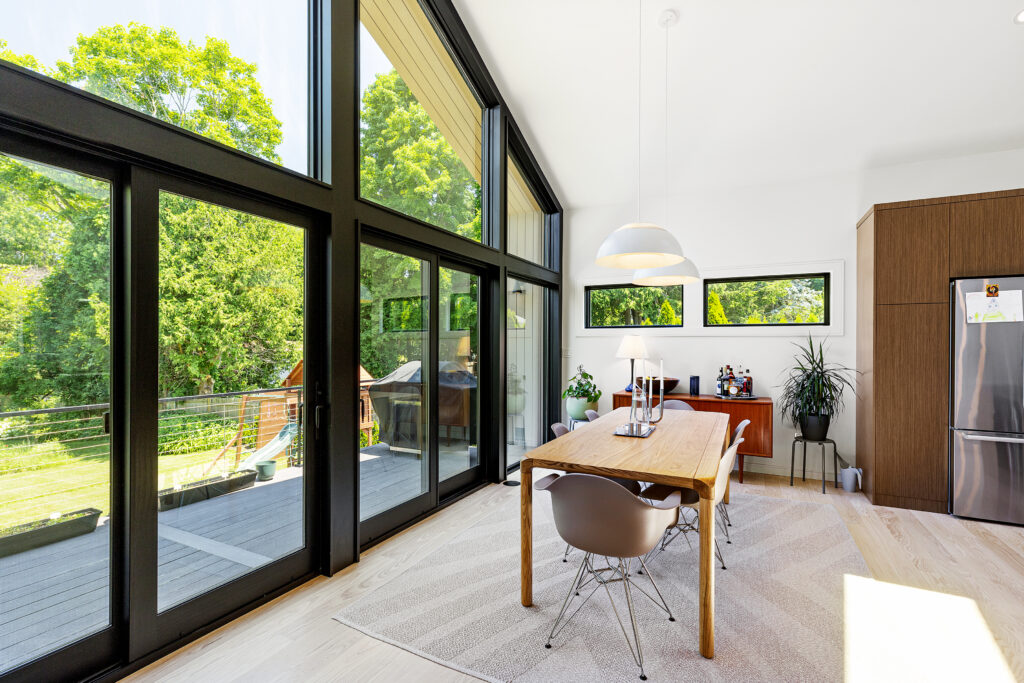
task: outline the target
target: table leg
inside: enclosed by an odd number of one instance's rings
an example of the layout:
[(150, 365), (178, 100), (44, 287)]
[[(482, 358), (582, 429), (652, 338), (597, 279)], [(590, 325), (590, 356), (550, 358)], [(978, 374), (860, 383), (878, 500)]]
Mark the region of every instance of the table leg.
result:
[(803, 454), (803, 464), (802, 477), (802, 481), (806, 481), (806, 442), (802, 442)]
[(744, 456), (741, 454), (738, 455), (739, 467), (739, 483), (743, 483), (744, 460)]
[(532, 606), (532, 486), (532, 464), (528, 461), (523, 461), (520, 468), (521, 478), (521, 600), (522, 606)]
[(702, 496), (699, 500), (699, 544), (700, 548), (699, 559), (699, 616), (700, 622), (699, 635), (700, 653), (706, 658), (714, 658), (714, 549), (715, 517), (714, 502), (712, 498)]

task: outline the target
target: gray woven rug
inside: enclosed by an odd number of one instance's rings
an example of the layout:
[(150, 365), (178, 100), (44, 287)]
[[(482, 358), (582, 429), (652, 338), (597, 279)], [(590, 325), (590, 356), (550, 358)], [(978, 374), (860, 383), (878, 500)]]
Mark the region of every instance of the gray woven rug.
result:
[[(843, 574), (870, 576), (863, 558), (837, 512), (830, 505), (734, 494), (730, 505), (732, 544), (719, 538), (728, 570), (716, 566), (716, 657), (709, 661), (699, 655), (697, 609), (697, 543), (678, 539), (648, 564), (677, 619), (673, 623), (642, 596), (636, 602), (647, 676), (650, 680), (838, 681), (843, 679)], [(595, 594), (547, 650), (543, 645), (582, 556), (578, 550), (562, 563), (563, 544), (554, 529), (547, 494), (535, 493), (534, 606), (526, 609), (519, 604), (519, 507), (511, 503), (477, 523), (387, 584), (347, 606), (334, 618), (369, 635), (450, 667), (491, 681), (636, 681), (638, 674), (603, 589)], [(615, 586), (612, 594), (622, 606), (621, 586)]]

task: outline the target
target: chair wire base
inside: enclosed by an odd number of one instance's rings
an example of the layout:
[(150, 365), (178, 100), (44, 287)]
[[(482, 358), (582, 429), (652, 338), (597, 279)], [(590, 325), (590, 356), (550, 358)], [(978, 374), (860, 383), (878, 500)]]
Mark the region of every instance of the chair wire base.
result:
[[(640, 680), (647, 680), (643, 667), (643, 656), (633, 600), (633, 590), (638, 591), (668, 615), (670, 621), (675, 621), (670, 609), (646, 565), (643, 557), (637, 558), (640, 567), (637, 573), (646, 573), (657, 596), (657, 599), (643, 589), (631, 578), (632, 558), (604, 558), (606, 567), (596, 567), (594, 563), (595, 555), (586, 552), (571, 585), (550, 633), (545, 647), (550, 649), (552, 640), (559, 635), (580, 610), (600, 588), (604, 587), (618, 623), (625, 638), (634, 662), (640, 668)], [(622, 583), (632, 634), (631, 639), (609, 587), (612, 583)], [(592, 585), (594, 586), (567, 618), (565, 616), (575, 597), (580, 595), (580, 591)]]
[[(667, 528), (661, 542), (645, 556), (644, 560), (651, 560), (657, 553), (662, 552), (679, 536), (683, 536), (691, 550), (692, 545), (688, 536), (690, 532), (699, 533), (699, 517), (695, 512), (692, 520), (687, 520), (686, 513), (691, 508), (681, 507), (679, 513), (679, 522), (673, 527)], [(715, 554), (723, 569), (727, 569), (716, 537), (715, 540)], [(727, 537), (727, 543), (731, 544), (728, 527), (720, 515), (719, 522)], [(724, 507), (720, 504), (719, 508)]]

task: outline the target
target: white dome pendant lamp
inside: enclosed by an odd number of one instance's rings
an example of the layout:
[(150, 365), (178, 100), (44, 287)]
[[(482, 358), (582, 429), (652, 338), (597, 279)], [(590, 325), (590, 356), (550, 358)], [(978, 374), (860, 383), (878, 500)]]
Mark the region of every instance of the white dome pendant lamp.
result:
[[(671, 265), (655, 268), (639, 268), (634, 274), (632, 284), (640, 286), (660, 286), (683, 285), (699, 281), (701, 277), (697, 267), (692, 259), (688, 259)], [(677, 23), (679, 15), (675, 10), (669, 9), (661, 13), (658, 24), (665, 30), (664, 41), (665, 106), (664, 111), (665, 142), (664, 149), (664, 175), (665, 215), (668, 216), (668, 194), (669, 190), (668, 177), (669, 126), (668, 55), (668, 28)]]
[(637, 221), (624, 225), (610, 234), (599, 247), (595, 261), (598, 266), (627, 269), (643, 269), (669, 266), (686, 260), (677, 238), (662, 227), (652, 223), (643, 223), (640, 219), (641, 185), (641, 129), (642, 109), (641, 105), (642, 47), (642, 0), (638, 0), (638, 69), (637, 92), (638, 115), (637, 128)]

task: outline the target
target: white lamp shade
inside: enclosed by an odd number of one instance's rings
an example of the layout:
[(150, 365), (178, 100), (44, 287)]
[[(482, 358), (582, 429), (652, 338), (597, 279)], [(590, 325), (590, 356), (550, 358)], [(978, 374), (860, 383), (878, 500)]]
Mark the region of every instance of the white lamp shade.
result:
[(625, 335), (622, 340), (616, 354), (616, 358), (635, 359), (642, 359), (647, 358), (647, 349), (642, 337), (638, 335)]
[(627, 269), (638, 269), (657, 268), (672, 265), (683, 261), (685, 257), (678, 241), (671, 233), (659, 226), (649, 223), (630, 223), (619, 228), (610, 234), (599, 247), (595, 263), (600, 266)]
[(640, 286), (661, 286), (689, 284), (700, 280), (700, 274), (694, 262), (689, 258), (680, 263), (660, 268), (638, 269), (634, 274), (632, 284)]

